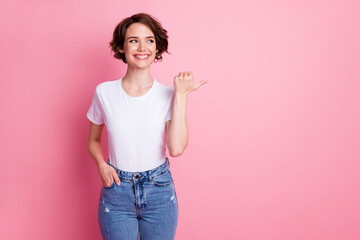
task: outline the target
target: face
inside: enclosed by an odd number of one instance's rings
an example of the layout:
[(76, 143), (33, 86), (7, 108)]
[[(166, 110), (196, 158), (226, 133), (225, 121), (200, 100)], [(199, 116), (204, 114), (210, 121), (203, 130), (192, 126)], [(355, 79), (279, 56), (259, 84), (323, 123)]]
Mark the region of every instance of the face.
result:
[(136, 68), (145, 68), (150, 67), (150, 64), (154, 61), (156, 53), (157, 52), (155, 38), (153, 33), (149, 27), (141, 23), (132, 23), (128, 28), (126, 32), (124, 44), (124, 49), (119, 51), (125, 54), (126, 59), (129, 66)]

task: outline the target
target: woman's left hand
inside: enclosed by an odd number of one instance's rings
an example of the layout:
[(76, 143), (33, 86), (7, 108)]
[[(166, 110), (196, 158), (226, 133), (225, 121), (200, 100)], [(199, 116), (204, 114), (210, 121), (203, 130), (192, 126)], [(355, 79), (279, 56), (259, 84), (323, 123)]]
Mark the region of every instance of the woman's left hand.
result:
[(187, 94), (194, 90), (195, 90), (208, 81), (204, 80), (199, 82), (200, 83), (195, 84), (193, 81), (193, 75), (191, 71), (187, 72), (180, 72), (174, 79), (174, 90), (176, 94), (182, 94), (186, 96), (187, 96)]

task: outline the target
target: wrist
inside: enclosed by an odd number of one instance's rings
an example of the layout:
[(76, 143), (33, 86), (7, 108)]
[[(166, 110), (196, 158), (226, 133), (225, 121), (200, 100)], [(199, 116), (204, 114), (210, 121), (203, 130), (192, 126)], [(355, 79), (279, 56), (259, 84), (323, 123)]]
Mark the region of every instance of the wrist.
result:
[(181, 93), (175, 92), (174, 96), (174, 100), (180, 100), (180, 101), (188, 99), (187, 98), (187, 94), (183, 93)]
[(105, 161), (101, 160), (101, 161), (97, 163), (97, 166), (98, 170), (102, 169), (103, 167), (107, 165), (107, 163)]

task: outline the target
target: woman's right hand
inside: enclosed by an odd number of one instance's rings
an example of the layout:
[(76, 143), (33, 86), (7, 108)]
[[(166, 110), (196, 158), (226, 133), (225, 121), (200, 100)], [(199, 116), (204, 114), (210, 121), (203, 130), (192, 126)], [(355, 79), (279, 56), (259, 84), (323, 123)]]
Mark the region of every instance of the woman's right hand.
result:
[(99, 171), (103, 186), (108, 187), (115, 181), (116, 184), (119, 185), (121, 184), (120, 180), (114, 168), (106, 163), (107, 162), (103, 162), (98, 168), (98, 172)]

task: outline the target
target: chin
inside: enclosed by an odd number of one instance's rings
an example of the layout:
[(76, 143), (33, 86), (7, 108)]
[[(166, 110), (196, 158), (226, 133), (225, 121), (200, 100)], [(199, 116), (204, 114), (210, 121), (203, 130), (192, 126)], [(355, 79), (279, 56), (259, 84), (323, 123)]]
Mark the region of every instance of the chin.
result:
[(134, 68), (140, 69), (144, 69), (149, 68), (151, 64), (144, 65), (132, 64), (131, 66)]
[(153, 58), (150, 62), (145, 64), (144, 62), (143, 64), (135, 63), (131, 64), (132, 67), (137, 68), (142, 68), (140, 69), (145, 68), (143, 69), (150, 67), (150, 66), (154, 61), (154, 60)]

